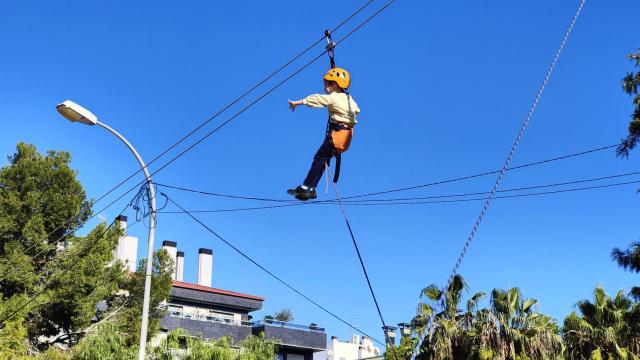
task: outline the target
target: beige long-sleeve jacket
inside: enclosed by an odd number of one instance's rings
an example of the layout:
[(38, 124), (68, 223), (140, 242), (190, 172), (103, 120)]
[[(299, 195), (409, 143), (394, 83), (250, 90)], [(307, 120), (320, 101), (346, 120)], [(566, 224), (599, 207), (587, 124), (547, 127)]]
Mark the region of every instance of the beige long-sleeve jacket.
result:
[(326, 95), (322, 94), (313, 94), (303, 99), (303, 104), (313, 108), (318, 108), (327, 107), (332, 122), (340, 123), (344, 123), (352, 126), (358, 123), (356, 117), (361, 111), (352, 96), (346, 93), (334, 92)]

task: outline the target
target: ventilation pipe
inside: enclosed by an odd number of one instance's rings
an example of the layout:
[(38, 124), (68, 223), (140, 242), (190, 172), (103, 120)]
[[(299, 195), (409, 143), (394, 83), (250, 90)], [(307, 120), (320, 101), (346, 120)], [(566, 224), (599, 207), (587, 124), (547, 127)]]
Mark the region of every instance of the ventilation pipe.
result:
[(198, 269), (197, 284), (204, 286), (211, 287), (212, 283), (213, 259), (213, 254), (211, 249), (200, 248), (198, 256)]

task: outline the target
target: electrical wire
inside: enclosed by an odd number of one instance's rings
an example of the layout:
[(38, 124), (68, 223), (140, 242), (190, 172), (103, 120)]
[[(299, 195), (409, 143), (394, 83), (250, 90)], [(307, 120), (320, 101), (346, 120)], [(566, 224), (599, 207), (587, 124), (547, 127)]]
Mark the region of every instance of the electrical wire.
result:
[[(345, 202), (349, 202), (355, 199), (411, 190), (467, 180), (487, 176), (493, 174), (498, 174), (501, 170), (495, 170), (459, 177), (428, 183), (407, 187), (398, 188), (344, 197), (342, 200)], [(221, 193), (192, 189), (184, 187), (162, 183), (154, 183), (158, 186), (177, 190), (205, 195), (235, 199), (285, 203), (294, 203), (301, 204), (297, 201), (288, 199), (278, 199), (262, 197), (225, 194)], [(507, 171), (515, 170), (544, 164), (586, 155), (618, 147), (619, 143), (616, 144), (594, 148), (570, 154), (547, 159), (524, 164), (508, 168)], [(320, 200), (318, 201), (309, 201), (302, 204), (312, 204), (324, 201)]]
[[(52, 275), (46, 276), (49, 280), (43, 285), (41, 289), (37, 291), (24, 303), (1, 320), (0, 319), (0, 324), (4, 324), (5, 322), (10, 320), (19, 313), (30, 304), (43, 294), (53, 282), (64, 275), (74, 267), (73, 262), (66, 269), (62, 270), (59, 276), (55, 277)], [(77, 254), (69, 255), (66, 259), (72, 258), (74, 256), (78, 256), (82, 253), (87, 252), (94, 248), (100, 242), (95, 241), (93, 242), (89, 242), (88, 246), (84, 249), (77, 252)], [(98, 238), (101, 238), (106, 235), (108, 231), (112, 228), (116, 221), (113, 221), (100, 235)], [(122, 210), (118, 215), (119, 216), (123, 214), (126, 209), (130, 206), (129, 202)]]
[[(27, 263), (24, 263), (15, 267), (12, 267), (10, 272), (4, 274), (2, 278), (0, 278), (0, 284), (6, 279), (18, 272), (22, 270)], [(36, 258), (43, 253), (51, 249), (46, 248), (41, 250), (32, 256), (31, 257), (32, 260)], [(136, 224), (143, 221), (143, 219), (135, 219), (137, 220), (127, 225), (126, 230), (132, 227)], [(108, 207), (114, 204), (118, 199), (116, 199), (106, 207), (97, 212), (96, 214), (100, 214)], [(57, 245), (61, 241), (72, 234), (66, 234), (63, 238), (59, 239), (51, 245)], [(132, 206), (133, 199), (126, 205), (125, 209), (130, 206)], [(64, 256), (57, 255), (56, 258), (63, 258)], [(119, 215), (120, 215), (125, 211), (123, 210)], [(8, 262), (9, 264), (12, 262)]]
[(176, 202), (172, 197), (168, 196), (168, 201), (180, 209), (183, 213), (187, 215), (206, 230), (225, 244), (237, 253), (256, 266), (264, 272), (306, 300), (334, 318), (346, 325), (351, 327), (362, 334), (372, 339), (383, 346), (385, 344), (369, 335), (340, 317), (294, 287), (248, 255), (233, 244), (220, 235), (214, 230), (196, 217), (189, 211)]
[[(155, 157), (151, 161), (146, 163), (146, 168), (156, 161), (195, 133), (211, 121), (259, 87), (265, 83), (302, 56), (326, 38), (323, 36), (293, 58), (288, 62), (280, 67), (254, 86), (199, 125), (181, 138), (175, 143)], [(320, 54), (276, 85), (231, 117), (199, 139), (185, 150), (180, 153), (151, 174), (155, 175), (199, 144), (211, 135), (225, 126), (242, 113), (244, 112), (316, 61), (328, 51), (326, 50)], [(93, 206), (105, 198), (144, 169), (140, 168), (92, 202), (91, 206)], [(371, 4), (374, 0), (369, 0), (339, 24), (332, 31), (336, 31)], [(389, 3), (372, 15), (336, 43), (336, 46), (347, 38), (387, 7), (391, 4)], [(40, 240), (43, 241), (57, 231), (71, 222), (78, 218), (82, 214), (76, 214), (63, 223)], [(146, 180), (138, 183), (121, 195), (113, 202), (104, 208), (105, 209), (143, 184)], [(24, 250), (25, 252), (31, 249), (39, 241), (35, 241), (29, 248)], [(64, 239), (64, 236), (53, 243), (56, 244)], [(13, 261), (17, 260), (17, 257), (11, 260)]]
[[(467, 193), (449, 194), (428, 196), (386, 199), (351, 200), (342, 202), (350, 206), (368, 206), (401, 205), (436, 204), (486, 200), (486, 197), (469, 199), (433, 201), (415, 201), (417, 200), (440, 199), (457, 198), (478, 195), (488, 195), (490, 192), (469, 192)], [(497, 193), (503, 193), (528, 190), (579, 184), (631, 176), (640, 174), (640, 172), (631, 172), (621, 174), (554, 183), (498, 190)], [(312, 204), (319, 205), (336, 205), (336, 200), (322, 200), (324, 201), (290, 203), (278, 205), (238, 208), (219, 209), (207, 210), (192, 210), (191, 213), (212, 213), (233, 212), (257, 210), (263, 210)], [(598, 186), (577, 188), (546, 192), (521, 194), (509, 196), (496, 196), (495, 199), (535, 196), (595, 189), (626, 185), (635, 183), (636, 181), (618, 183)], [(169, 214), (179, 214), (183, 212), (179, 211), (163, 211), (160, 213)]]

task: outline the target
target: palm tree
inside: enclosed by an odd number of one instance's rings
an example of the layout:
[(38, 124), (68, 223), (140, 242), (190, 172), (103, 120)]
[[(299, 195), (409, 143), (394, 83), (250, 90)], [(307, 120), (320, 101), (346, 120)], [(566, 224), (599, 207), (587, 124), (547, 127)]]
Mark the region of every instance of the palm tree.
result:
[[(455, 275), (446, 291), (433, 284), (425, 288), (421, 291), (417, 314), (412, 321), (412, 325), (418, 334), (422, 334), (426, 330), (426, 326), (435, 311), (439, 311), (433, 317), (433, 322), (418, 355), (419, 359), (440, 359), (444, 360), (458, 358), (458, 354), (463, 351), (463, 343), (462, 311), (458, 309), (463, 293), (467, 286), (462, 275)], [(477, 294), (472, 297), (480, 298)]]
[(535, 299), (523, 299), (518, 288), (506, 290), (493, 289), (490, 300), (491, 308), (478, 309), (479, 302), (487, 295), (483, 292), (479, 292), (470, 297), (466, 304), (466, 311), (459, 309), (463, 293), (467, 286), (462, 276), (456, 275), (445, 293), (434, 284), (424, 288), (421, 293), (421, 301), (418, 307), (418, 314), (412, 321), (415, 330), (420, 334), (425, 331), (427, 322), (436, 311), (430, 331), (420, 350), (418, 359), (561, 359), (563, 347), (557, 324), (549, 317), (534, 311)]
[[(637, 145), (640, 140), (640, 96), (639, 92), (640, 88), (640, 72), (635, 73), (631, 72), (624, 77), (622, 81), (622, 85), (623, 91), (632, 96), (635, 96), (633, 100), (634, 107), (634, 111), (630, 122), (628, 128), (629, 133), (626, 138), (622, 140), (622, 144), (618, 147), (617, 152), (619, 156), (626, 157), (629, 155), (629, 151), (633, 149)], [(635, 62), (635, 67), (640, 67), (640, 49), (634, 54), (627, 55), (630, 60)]]
[(285, 307), (280, 310), (276, 312), (275, 312), (273, 316), (275, 320), (283, 322), (290, 322), (294, 321), (294, 317), (293, 313), (290, 309)]
[(496, 358), (519, 359), (556, 359), (561, 358), (563, 351), (562, 339), (558, 334), (558, 327), (554, 320), (547, 316), (534, 311), (534, 306), (539, 302), (535, 299), (524, 299), (518, 287), (506, 290), (494, 289), (491, 295), (491, 313), (495, 319), (495, 330), (499, 333), (488, 338), (493, 340), (494, 345), (498, 344)]
[[(613, 248), (611, 255), (613, 260), (617, 262), (619, 266), (626, 270), (637, 273), (640, 272), (640, 242), (635, 242), (626, 250), (622, 250), (618, 248)], [(633, 287), (630, 292), (632, 297), (634, 297), (638, 301), (640, 301), (640, 287)]]
[(598, 287), (594, 290), (593, 301), (583, 300), (577, 303), (580, 316), (574, 311), (564, 319), (563, 335), (567, 348), (566, 353), (567, 359), (639, 359), (637, 354), (640, 349), (640, 337), (637, 332), (633, 330), (633, 325), (626, 320), (638, 320), (638, 304), (634, 304), (630, 299), (626, 297), (623, 291), (618, 292), (615, 298), (611, 298), (602, 287)]

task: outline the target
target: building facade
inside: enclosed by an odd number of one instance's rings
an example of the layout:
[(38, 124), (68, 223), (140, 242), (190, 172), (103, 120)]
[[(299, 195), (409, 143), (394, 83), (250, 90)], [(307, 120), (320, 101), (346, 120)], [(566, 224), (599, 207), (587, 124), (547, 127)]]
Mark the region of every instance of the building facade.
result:
[(315, 353), (313, 359), (316, 360), (351, 360), (366, 359), (382, 357), (382, 353), (378, 347), (374, 345), (373, 341), (366, 336), (352, 335), (351, 338), (346, 341), (339, 341), (336, 336), (332, 336), (331, 341), (328, 342), (326, 350), (321, 352)]
[[(312, 325), (303, 325), (276, 321), (269, 319), (254, 321), (251, 313), (261, 309), (265, 300), (263, 297), (235, 292), (212, 287), (213, 261), (213, 252), (209, 249), (200, 249), (198, 253), (198, 265), (197, 284), (183, 282), (184, 264), (184, 253), (177, 250), (177, 243), (173, 241), (164, 241), (162, 247), (173, 260), (176, 266), (172, 275), (173, 281), (169, 297), (165, 302), (167, 313), (160, 323), (161, 334), (152, 341), (157, 344), (171, 331), (177, 329), (185, 329), (190, 335), (207, 339), (217, 339), (228, 336), (234, 344), (251, 335), (264, 334), (265, 338), (278, 343), (278, 356), (280, 360), (313, 360), (313, 354), (325, 350), (327, 345), (325, 329)], [(114, 254), (115, 258), (127, 264), (135, 263), (135, 255), (137, 251), (132, 245), (131, 237), (126, 235), (120, 240)], [(126, 229), (126, 216), (118, 218), (122, 227)]]
[(280, 360), (313, 360), (313, 354), (325, 350), (327, 345), (325, 329), (319, 327), (282, 322), (269, 319), (254, 321), (250, 313), (261, 309), (265, 299), (258, 296), (240, 293), (174, 280), (169, 298), (166, 303), (167, 313), (160, 323), (161, 331), (161, 337), (171, 331), (180, 328), (186, 330), (190, 335), (207, 339), (218, 339), (224, 337), (230, 338), (233, 343), (240, 341), (251, 335), (264, 334), (266, 339), (272, 340), (278, 344), (278, 355)]

